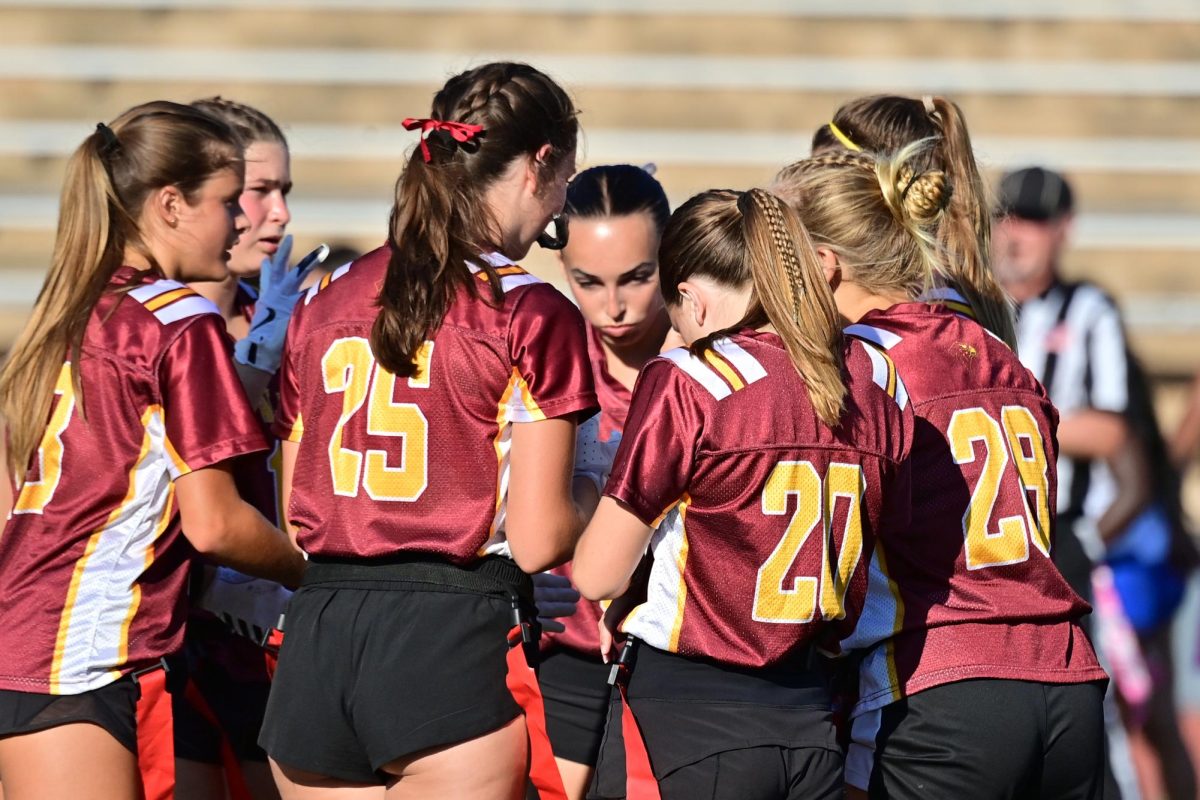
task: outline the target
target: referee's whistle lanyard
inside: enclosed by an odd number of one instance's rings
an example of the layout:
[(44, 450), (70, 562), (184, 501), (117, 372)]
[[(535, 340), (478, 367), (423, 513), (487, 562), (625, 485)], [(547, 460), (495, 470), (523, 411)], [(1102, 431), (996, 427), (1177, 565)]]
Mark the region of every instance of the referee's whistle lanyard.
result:
[(644, 740), (628, 700), (627, 685), (634, 663), (638, 640), (632, 636), (627, 638), (610, 671), (608, 683), (618, 688), (621, 698), (621, 728), (624, 745), (626, 768), (626, 800), (660, 800), (659, 785), (653, 773)]
[(507, 636), (508, 643), (506, 684), (514, 699), (524, 712), (530, 748), (529, 779), (536, 789), (541, 800), (568, 800), (552, 749), (546, 727), (544, 703), (536, 675), (529, 663), (536, 657), (539, 637), (535, 622), (530, 622), (520, 598), (514, 593), (510, 595), (512, 627)]

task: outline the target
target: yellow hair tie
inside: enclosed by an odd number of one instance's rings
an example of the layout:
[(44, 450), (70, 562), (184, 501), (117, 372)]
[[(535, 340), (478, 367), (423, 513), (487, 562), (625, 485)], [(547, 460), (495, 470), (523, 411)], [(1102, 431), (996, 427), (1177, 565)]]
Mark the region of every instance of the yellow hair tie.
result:
[(846, 149), (857, 152), (861, 152), (862, 148), (851, 140), (845, 133), (844, 134), (832, 120), (827, 124), (831, 131), (838, 140)]

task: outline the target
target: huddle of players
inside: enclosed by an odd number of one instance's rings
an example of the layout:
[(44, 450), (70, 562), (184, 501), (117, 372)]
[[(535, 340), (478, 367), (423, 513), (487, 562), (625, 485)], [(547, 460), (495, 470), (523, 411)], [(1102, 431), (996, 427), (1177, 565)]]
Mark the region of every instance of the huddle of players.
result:
[[(161, 102), (133, 108), (86, 139), (69, 164), (54, 260), (42, 295), (0, 378), (14, 496), (0, 545), (0, 610), (0, 666), (0, 777), (9, 800), (75, 792), (82, 777), (43, 768), (68, 750), (97, 767), (86, 783), (103, 797), (138, 797), (139, 712), (151, 681), (129, 678), (182, 646), (185, 578), (193, 549), (239, 570), (300, 587), (288, 606), (287, 629), (260, 736), (283, 797), (335, 797), (378, 786), (379, 796), (523, 797), (530, 754), (525, 720), (505, 680), (514, 617), (534, 614), (531, 575), (560, 565), (587, 599), (615, 599), (605, 622), (628, 640), (626, 696), (662, 797), (837, 797), (845, 789), (871, 796), (1097, 797), (1101, 789), (1103, 672), (1077, 619), (1088, 610), (1052, 566), (1057, 415), (1041, 387), (1015, 357), (1010, 310), (987, 265), (990, 213), (961, 112), (942, 98), (871, 97), (848, 103), (814, 137), (814, 155), (782, 169), (770, 190), (701, 192), (669, 216), (658, 183), (636, 167), (599, 167), (574, 178), (577, 114), (566, 92), (536, 68), (499, 62), (452, 77), (438, 94), (397, 188), (387, 244), (324, 278), (297, 301), (278, 364), (270, 364), (287, 290), (263, 299), (234, 365), (218, 313), (183, 282), (227, 279), (226, 252), (239, 228), (245, 139), (208, 112)], [(583, 603), (541, 659), (548, 728), (569, 793), (602, 796), (626, 796), (619, 717), (610, 713), (596, 607)], [(292, 543), (237, 495), (232, 471), (239, 458), (267, 450), (268, 439), (242, 388), (277, 366), (280, 494)], [(566, 298), (516, 265), (565, 205), (573, 220), (563, 264), (587, 322)], [(850, 742), (845, 756), (832, 713), (841, 702)], [(686, 346), (661, 353), (668, 319)], [(620, 438), (611, 473), (595, 451)]]

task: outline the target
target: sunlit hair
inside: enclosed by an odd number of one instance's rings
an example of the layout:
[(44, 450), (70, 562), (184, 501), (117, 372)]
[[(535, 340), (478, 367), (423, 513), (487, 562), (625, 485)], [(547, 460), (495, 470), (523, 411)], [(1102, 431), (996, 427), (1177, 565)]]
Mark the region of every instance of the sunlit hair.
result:
[(133, 107), (107, 125), (116, 141), (109, 141), (100, 129), (87, 137), (68, 160), (61, 197), (58, 226), (50, 268), (31, 315), (0, 372), (0, 407), (8, 432), (8, 467), (13, 476), (23, 476), (40, 440), (48, 418), (55, 385), (64, 359), (70, 359), (79, 410), (84, 412), (84, 388), (79, 380), (82, 341), (92, 310), (130, 248), (156, 267), (138, 224), (144, 206), (155, 190), (175, 185), (190, 203), (204, 182), (224, 169), (241, 169), (242, 146), (236, 134), (221, 120), (190, 106), (160, 101)]
[[(434, 131), (427, 137), (428, 161), (421, 148), (415, 148), (397, 184), (390, 225), (390, 261), (378, 298), (379, 313), (371, 333), (371, 346), (380, 364), (398, 376), (411, 376), (416, 370), (414, 358), (424, 341), (438, 329), (456, 292), (463, 287), (474, 294), (478, 289), (467, 262), (480, 262), (480, 252), (498, 249), (497, 228), (485, 202), (485, 194), (517, 158), (535, 155), (545, 145), (551, 146), (549, 158), (538, 164), (539, 176), (549, 181), (563, 160), (574, 152), (578, 127), (575, 108), (565, 91), (549, 77), (526, 63), (491, 63), (452, 77), (434, 98), (430, 115), (434, 120), (482, 125), (483, 133), (463, 144), (444, 131)], [(501, 301), (500, 280), (489, 263), (476, 264), (488, 274), (492, 302)]]
[(275, 143), (280, 145), (286, 150), (288, 145), (285, 135), (276, 123), (263, 112), (251, 106), (218, 96), (193, 101), (191, 105), (204, 111), (220, 119), (236, 132), (246, 148), (257, 142)]
[[(865, 151), (891, 155), (916, 142), (929, 139), (933, 144), (912, 167), (917, 170), (937, 169), (945, 174), (953, 192), (947, 212), (936, 230), (943, 256), (938, 263), (939, 282), (953, 286), (965, 295), (981, 323), (1015, 349), (1016, 339), (1011, 301), (996, 280), (990, 266), (991, 204), (973, 150), (965, 118), (958, 104), (938, 95), (919, 99), (889, 95), (878, 95), (853, 99), (837, 110), (831, 121), (847, 138)], [(814, 155), (845, 150), (828, 123), (815, 132), (812, 145)]]
[(853, 281), (874, 294), (898, 293), (915, 300), (930, 289), (942, 261), (936, 236), (937, 224), (949, 200), (950, 189), (943, 171), (919, 168), (928, 144), (919, 142), (906, 147), (892, 157), (838, 150), (809, 158), (783, 168), (771, 188), (795, 210), (814, 241), (835, 251)]
[[(813, 244), (794, 212), (776, 197), (760, 188), (742, 192), (714, 189), (695, 196), (674, 212), (665, 229), (659, 255), (662, 294), (669, 305), (680, 303), (679, 283), (700, 275), (733, 289), (752, 283), (752, 300), (744, 318), (734, 328), (757, 327), (770, 323), (783, 341), (792, 362), (807, 385), (810, 400), (819, 418), (832, 428), (838, 426), (845, 404), (846, 390), (843, 373), (841, 320)], [(713, 336), (692, 344), (695, 352), (705, 348)]]

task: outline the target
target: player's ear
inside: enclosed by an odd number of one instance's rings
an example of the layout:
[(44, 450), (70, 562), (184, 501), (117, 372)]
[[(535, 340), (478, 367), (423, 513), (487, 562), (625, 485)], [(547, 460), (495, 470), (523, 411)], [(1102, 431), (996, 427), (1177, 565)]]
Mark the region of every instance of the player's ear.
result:
[(836, 290), (842, 279), (841, 268), (840, 261), (836, 253), (830, 248), (823, 246), (817, 246), (816, 251), (817, 255), (822, 265), (822, 269), (826, 280), (830, 285), (831, 289)]
[(543, 167), (547, 164), (552, 152), (552, 147), (548, 143), (542, 145), (532, 156), (527, 158), (526, 169), (526, 178), (527, 188), (532, 194), (537, 194), (540, 189), (540, 179), (543, 172)]
[(680, 294), (680, 304), (684, 311), (694, 322), (698, 328), (703, 327), (707, 314), (707, 295), (702, 288), (689, 281), (683, 281), (678, 284), (678, 290)]

